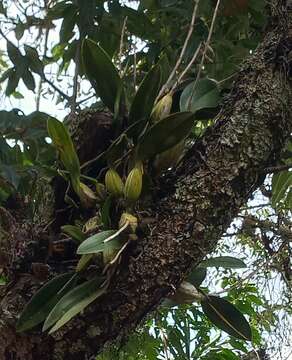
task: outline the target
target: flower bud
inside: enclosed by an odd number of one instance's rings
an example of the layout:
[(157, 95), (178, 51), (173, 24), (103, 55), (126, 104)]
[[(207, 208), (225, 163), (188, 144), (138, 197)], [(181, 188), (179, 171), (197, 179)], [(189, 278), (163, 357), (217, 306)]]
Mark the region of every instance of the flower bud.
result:
[(134, 202), (135, 201), (139, 199), (142, 189), (142, 171), (140, 166), (138, 167), (134, 167), (130, 172), (126, 180), (124, 191), (124, 194), (126, 199)]
[(151, 119), (153, 123), (157, 122), (161, 120), (170, 114), (171, 109), (172, 105), (172, 95), (169, 93), (168, 93), (158, 101), (158, 102), (154, 107), (151, 114)]
[(105, 184), (107, 191), (116, 197), (118, 197), (122, 196), (124, 188), (123, 182), (121, 178), (117, 172), (113, 169), (109, 169), (106, 174), (105, 177)]

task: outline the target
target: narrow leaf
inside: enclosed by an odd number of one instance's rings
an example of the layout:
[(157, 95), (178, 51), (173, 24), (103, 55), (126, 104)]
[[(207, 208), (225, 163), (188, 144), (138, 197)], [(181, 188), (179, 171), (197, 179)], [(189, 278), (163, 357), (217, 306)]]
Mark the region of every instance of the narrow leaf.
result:
[(246, 340), (252, 340), (252, 334), (250, 326), (245, 318), (240, 311), (235, 308), (231, 303), (224, 299), (214, 296), (206, 296), (204, 300), (203, 299), (201, 303), (203, 311), (213, 324), (229, 334), (239, 339)]
[(111, 219), (110, 215), (112, 204), (112, 195), (108, 196), (103, 205), (101, 209), (101, 220), (104, 229), (108, 229), (111, 225)]
[(18, 85), (20, 79), (18, 75), (16, 70), (15, 69), (11, 69), (13, 70), (9, 73), (7, 86), (5, 92), (6, 95), (9, 96), (14, 92)]
[(35, 82), (34, 78), (32, 74), (29, 70), (30, 69), (26, 68), (22, 75), (22, 79), (25, 85), (29, 90), (34, 91), (36, 85)]
[(78, 264), (76, 266), (76, 272), (80, 272), (86, 268), (93, 258), (94, 256), (94, 254), (84, 254), (86, 255), (82, 255), (78, 262)]
[(214, 267), (233, 268), (246, 268), (246, 264), (240, 259), (234, 257), (228, 256), (219, 256), (221, 257), (216, 257), (208, 259), (202, 261), (199, 266), (205, 268), (210, 267)]
[(24, 309), (17, 323), (17, 331), (22, 332), (32, 328), (44, 321), (47, 316), (53, 308), (58, 301), (65, 295), (65, 293), (72, 289), (75, 283), (76, 275), (71, 273), (68, 273), (57, 276), (48, 282), (40, 289), (38, 291), (27, 304)]
[(120, 90), (122, 87), (122, 81), (119, 76), (118, 72), (107, 53), (96, 43), (89, 39), (85, 39), (82, 46), (82, 59), (85, 71), (88, 78), (95, 90), (106, 106), (113, 112), (115, 112), (115, 107), (116, 99), (118, 98)]
[(194, 123), (194, 115), (190, 112), (174, 113), (151, 126), (140, 139), (137, 149), (137, 159), (142, 160), (149, 158), (162, 152), (174, 146), (182, 140), (188, 135), (192, 128)]
[(285, 198), (285, 195), (292, 186), (292, 172), (286, 171), (284, 171), (277, 174), (274, 174), (272, 180), (272, 197), (271, 201), (273, 208), (277, 207), (278, 203)]
[(72, 238), (80, 242), (84, 241), (86, 239), (86, 235), (81, 231), (79, 227), (71, 225), (65, 225), (61, 227), (61, 229), (64, 233), (68, 234)]
[(7, 41), (7, 50), (8, 56), (12, 63), (17, 66), (22, 65), (23, 59), (23, 57), (21, 53), (17, 47), (9, 41)]
[(55, 324), (55, 326), (51, 329), (50, 333), (58, 329), (71, 319), (71, 318), (79, 313), (88, 305), (98, 297), (104, 293), (104, 288), (98, 288), (101, 283), (101, 278), (96, 277), (76, 287), (65, 295), (59, 301), (54, 307), (48, 316), (45, 322), (43, 328), (44, 332)]
[(129, 123), (132, 124), (137, 121), (144, 119), (144, 120), (148, 120), (150, 115), (156, 98), (159, 90), (161, 79), (161, 69), (158, 63), (151, 69), (145, 77), (140, 85), (134, 98), (130, 110), (129, 119)]
[(79, 160), (77, 155), (70, 135), (67, 129), (63, 123), (52, 117), (50, 117), (47, 122), (48, 133), (52, 140), (54, 145), (58, 150), (60, 154), (60, 158), (63, 164), (67, 171), (69, 171), (72, 183), (73, 188), (77, 193), (79, 191), (80, 167)]
[(106, 230), (92, 236), (88, 238), (84, 241), (82, 243), (78, 248), (77, 250), (77, 254), (90, 254), (97, 253), (101, 252), (110, 247), (113, 249), (119, 249), (121, 245), (119, 243), (116, 238), (116, 241), (112, 240), (107, 243), (104, 242), (110, 237), (113, 237), (114, 240), (114, 235), (118, 232), (115, 230)]
[(43, 74), (43, 70), (44, 66), (42, 62), (39, 57), (39, 55), (36, 49), (30, 46), (25, 44), (24, 47), (26, 54), (26, 56), (29, 61), (29, 66), (32, 71), (42, 76)]

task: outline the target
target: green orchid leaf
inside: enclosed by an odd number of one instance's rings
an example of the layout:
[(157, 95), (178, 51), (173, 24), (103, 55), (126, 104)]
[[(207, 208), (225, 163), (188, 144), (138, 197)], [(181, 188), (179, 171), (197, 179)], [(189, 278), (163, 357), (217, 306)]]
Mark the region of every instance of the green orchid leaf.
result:
[(66, 127), (63, 123), (52, 117), (49, 117), (47, 123), (47, 127), (49, 135), (54, 145), (58, 150), (60, 155), (60, 159), (66, 169), (70, 174), (70, 176), (74, 190), (78, 193), (80, 186), (80, 165), (78, 157), (76, 152), (70, 135)]
[(151, 69), (145, 77), (140, 85), (134, 98), (130, 110), (129, 119), (129, 123), (132, 124), (137, 121), (142, 120), (147, 121), (149, 118), (156, 98), (160, 87), (161, 79), (161, 69), (159, 63)]
[[(109, 249), (118, 249), (122, 246), (117, 238), (118, 234), (116, 230), (107, 230), (91, 236), (84, 241), (82, 243), (78, 248), (77, 250), (77, 254), (92, 254), (102, 252)], [(105, 242), (111, 236), (112, 240)], [(117, 234), (116, 236), (114, 235)]]
[(218, 106), (220, 98), (220, 93), (216, 82), (212, 80), (205, 78), (207, 79), (202, 79), (198, 80), (196, 84), (193, 82), (187, 85), (183, 91), (180, 98), (180, 111), (190, 111), (195, 112), (202, 109), (207, 108), (214, 108)]
[(113, 201), (113, 199), (111, 195), (107, 197), (101, 209), (101, 221), (103, 225), (103, 229), (109, 229), (111, 225), (111, 219), (110, 214)]
[(180, 113), (176, 113), (164, 118), (150, 127), (139, 140), (137, 148), (137, 159), (142, 160), (148, 159), (171, 148), (177, 144), (187, 136), (190, 132), (194, 124), (194, 115), (190, 112), (182, 112)]
[(30, 329), (34, 327), (44, 321), (50, 312), (59, 300), (68, 292), (74, 287), (76, 280), (76, 275), (72, 273), (68, 273), (57, 276), (48, 282), (40, 289), (38, 291), (26, 305), (17, 323), (17, 331), (22, 332)]
[(87, 306), (100, 296), (105, 292), (105, 288), (100, 288), (101, 283), (103, 279), (96, 277), (92, 279), (85, 282), (78, 286), (73, 289), (60, 299), (49, 314), (45, 322), (43, 327), (43, 331), (45, 331), (53, 326), (49, 333), (51, 333), (57, 330), (82, 311)]
[(64, 233), (68, 235), (72, 238), (80, 242), (84, 241), (86, 238), (86, 236), (81, 230), (78, 226), (70, 225), (65, 225), (61, 227), (61, 229)]
[(117, 114), (117, 99), (122, 97), (123, 84), (117, 70), (108, 55), (103, 48), (93, 41), (89, 39), (84, 39), (82, 47), (82, 60), (87, 77), (96, 91), (97, 95), (101, 98), (103, 102), (113, 113)]

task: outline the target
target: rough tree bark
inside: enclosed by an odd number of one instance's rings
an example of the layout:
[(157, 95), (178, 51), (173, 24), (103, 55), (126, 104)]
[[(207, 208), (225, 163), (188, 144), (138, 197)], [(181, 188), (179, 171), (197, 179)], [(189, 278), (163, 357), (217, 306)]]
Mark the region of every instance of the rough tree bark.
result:
[[(18, 315), (38, 281), (31, 273), (16, 275), (8, 286), (0, 290), (1, 307), (0, 312), (0, 359), (7, 360), (14, 359), (25, 360), (36, 359), (49, 360), (66, 359), (70, 360), (88, 359), (102, 349), (106, 343), (125, 338), (151, 311), (155, 309), (166, 295), (172, 293), (184, 278), (191, 267), (199, 263), (206, 254), (210, 253), (241, 207), (248, 199), (250, 195), (264, 180), (262, 169), (276, 164), (280, 154), (292, 130), (292, 89), (290, 80), (288, 54), (292, 49), (292, 23), (288, 5), (281, 1), (281, 8), (273, 9), (273, 17), (265, 38), (253, 55), (244, 65), (229, 96), (225, 100), (215, 125), (209, 130), (201, 141), (194, 144), (179, 167), (161, 185), (163, 190), (160, 198), (147, 209), (140, 209), (139, 217), (152, 217), (155, 221), (149, 225), (149, 235), (139, 239), (124, 257), (118, 273), (113, 280), (107, 293), (86, 310), (84, 314), (73, 320), (66, 326), (52, 336), (42, 335), (38, 329), (27, 334), (17, 334), (14, 327)], [(24, 247), (28, 239), (32, 239), (37, 229), (25, 223), (25, 216), (18, 220), (6, 214), (6, 228), (10, 229), (10, 242), (22, 243)]]

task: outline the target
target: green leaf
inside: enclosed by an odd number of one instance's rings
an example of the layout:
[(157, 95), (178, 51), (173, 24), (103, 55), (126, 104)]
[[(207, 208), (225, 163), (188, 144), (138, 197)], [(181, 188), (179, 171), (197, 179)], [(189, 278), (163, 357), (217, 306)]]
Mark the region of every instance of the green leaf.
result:
[(292, 172), (286, 171), (284, 171), (273, 175), (272, 182), (272, 196), (271, 203), (274, 208), (276, 208), (280, 202), (284, 200), (286, 198), (286, 194), (287, 194), (292, 185)]
[(228, 256), (219, 256), (221, 257), (216, 257), (207, 259), (202, 261), (199, 265), (201, 267), (207, 268), (208, 267), (214, 267), (233, 268), (246, 268), (246, 264), (240, 259), (234, 257)]
[(117, 238), (105, 243), (105, 240), (114, 235), (117, 231), (115, 230), (106, 230), (92, 236), (83, 241), (81, 245), (79, 246), (77, 250), (77, 254), (90, 254), (102, 252), (106, 249), (119, 249), (121, 246)]
[(64, 12), (64, 16), (61, 27), (60, 32), (60, 43), (68, 43), (71, 38), (73, 37), (74, 33), (74, 27), (76, 23), (77, 17), (77, 10), (78, 8), (74, 5), (72, 5), (66, 9), (66, 12)]
[(138, 11), (124, 5), (121, 9), (124, 19), (127, 15), (127, 28), (130, 33), (142, 39), (154, 39), (158, 37), (159, 32), (159, 28), (152, 22), (150, 20), (146, 14), (142, 11)]
[(7, 51), (9, 58), (14, 65), (22, 65), (23, 61), (23, 57), (21, 53), (15, 45), (13, 45), (9, 40), (7, 43)]
[(207, 272), (206, 268), (201, 267), (197, 267), (191, 271), (187, 278), (187, 281), (194, 285), (195, 287), (199, 287), (204, 280), (205, 280), (207, 273)]
[(186, 137), (190, 132), (193, 126), (194, 122), (194, 115), (190, 112), (183, 112), (179, 113), (176, 113), (164, 118), (150, 127), (140, 139), (137, 148), (137, 158), (140, 160), (148, 159), (174, 146)]
[(61, 229), (64, 233), (68, 234), (72, 238), (80, 242), (84, 241), (86, 238), (86, 236), (81, 230), (78, 226), (70, 225), (65, 225), (61, 227)]
[(30, 46), (25, 44), (24, 47), (26, 55), (26, 56), (28, 59), (28, 65), (31, 70), (36, 73), (42, 76), (43, 74), (43, 68), (44, 66), (42, 62), (39, 58), (39, 57), (38, 53), (36, 49)]
[(94, 254), (84, 254), (86, 255), (82, 255), (78, 262), (78, 264), (76, 266), (76, 272), (80, 272), (87, 268), (87, 267), (91, 261), (94, 257)]
[(17, 323), (16, 327), (18, 332), (22, 332), (32, 328), (44, 321), (47, 316), (53, 308), (58, 301), (63, 297), (65, 293), (69, 291), (75, 283), (76, 276), (71, 273), (68, 273), (57, 276), (48, 282), (40, 289), (38, 291), (27, 304), (24, 309)]
[(190, 111), (195, 112), (201, 109), (217, 107), (220, 99), (220, 93), (216, 82), (206, 78), (207, 79), (202, 79), (198, 80), (194, 90), (195, 81), (186, 86), (181, 95), (180, 100), (180, 111)]
[(13, 66), (12, 68), (10, 68), (3, 72), (1, 77), (0, 78), (0, 83), (5, 81), (5, 80), (9, 78), (10, 74), (12, 74), (15, 70)]
[(23, 99), (24, 97), (20, 92), (16, 91), (14, 91), (11, 95), (16, 99)]
[(252, 335), (251, 328), (244, 316), (231, 303), (224, 299), (214, 296), (206, 296), (205, 298), (201, 303), (203, 311), (213, 324), (229, 334), (239, 339), (248, 340), (252, 340)]
[(14, 30), (16, 39), (19, 40), (21, 39), (23, 35), (26, 28), (24, 24), (20, 23), (19, 23), (15, 26)]
[(2, 14), (6, 16), (7, 16), (6, 8), (4, 8), (3, 1), (1, 1), (0, 4), (0, 14)]
[(29, 90), (34, 91), (35, 87), (35, 81), (33, 76), (31, 72), (27, 69), (23, 72), (22, 77), (22, 79), (25, 85)]
[(84, 39), (82, 47), (82, 59), (86, 75), (96, 91), (98, 96), (102, 99), (103, 103), (113, 112), (115, 112), (115, 104), (123, 85), (117, 70), (108, 55), (101, 46), (89, 39)]
[(67, 171), (69, 171), (72, 184), (74, 189), (78, 194), (80, 185), (80, 167), (79, 160), (77, 155), (70, 135), (67, 129), (63, 123), (52, 117), (50, 117), (47, 122), (48, 133), (52, 140), (54, 145), (58, 150), (60, 155), (60, 159)]
[(66, 13), (72, 6), (69, 2), (68, 4), (67, 1), (62, 1), (60, 2), (59, 2), (55, 5), (53, 7), (49, 8), (48, 14), (48, 18), (51, 19), (56, 19), (63, 18)]
[[(3, 286), (7, 284), (7, 280), (4, 276), (0, 275), (0, 286)], [(1, 188), (0, 190), (1, 192)]]
[[(81, 34), (81, 38), (84, 38), (86, 34), (87, 35), (91, 34), (94, 30), (95, 25), (96, 9), (96, 0), (88, 0), (85, 2), (81, 0), (77, 0), (75, 5), (78, 5), (79, 14), (78, 21), (78, 26)], [(100, 28), (100, 23), (99, 26)]]
[(20, 79), (15, 69), (14, 69), (9, 73), (7, 86), (5, 92), (5, 94), (8, 96), (12, 94), (14, 92), (18, 85)]
[(135, 122), (143, 119), (147, 121), (150, 116), (151, 112), (160, 87), (161, 77), (161, 69), (159, 63), (151, 69), (145, 77), (140, 85), (134, 98), (130, 109), (129, 118), (129, 123), (132, 124)]
[(103, 205), (101, 209), (101, 220), (104, 229), (108, 229), (111, 225), (111, 219), (110, 214), (112, 203), (112, 196), (108, 196)]
[(49, 333), (51, 333), (57, 330), (65, 324), (81, 311), (105, 292), (105, 287), (99, 288), (100, 283), (101, 285), (102, 278), (96, 277), (76, 287), (61, 298), (51, 311), (46, 320), (43, 327), (43, 332), (53, 326)]

